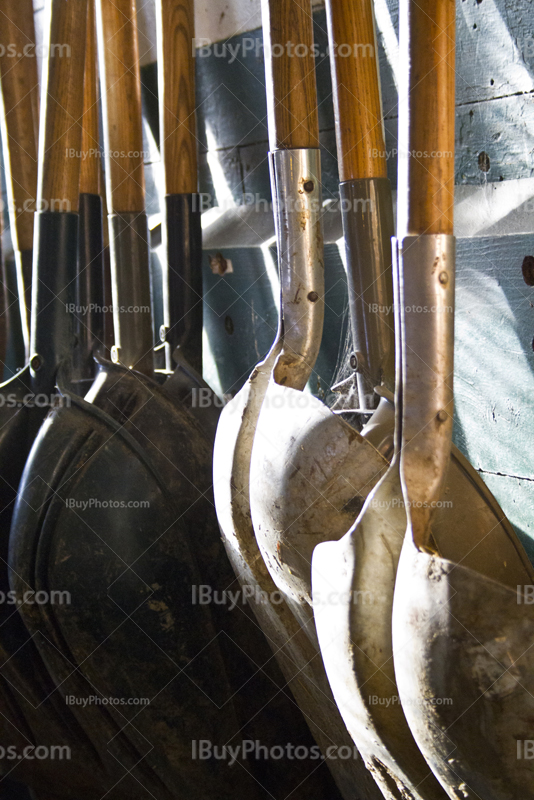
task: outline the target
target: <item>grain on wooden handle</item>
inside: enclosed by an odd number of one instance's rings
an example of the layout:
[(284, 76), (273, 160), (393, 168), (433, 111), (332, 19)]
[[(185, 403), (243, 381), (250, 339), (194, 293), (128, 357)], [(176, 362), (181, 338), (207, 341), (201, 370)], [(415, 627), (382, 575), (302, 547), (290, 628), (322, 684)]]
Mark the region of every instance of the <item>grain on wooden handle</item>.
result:
[(82, 126), (82, 159), (80, 171), (80, 193), (100, 195), (101, 191), (101, 160), (99, 154), (98, 82), (95, 11), (94, 0), (89, 0), (88, 8), (84, 80), (84, 92)]
[(104, 132), (106, 155), (106, 175), (109, 213), (144, 212), (144, 178), (140, 73), (135, 0), (97, 0), (97, 18), (101, 82), (103, 102)]
[[(39, 94), (33, 10), (32, 0), (0, 0), (0, 68), (2, 103), (2, 129), (4, 160), (7, 172), (6, 178), (13, 245), (17, 250), (31, 250), (33, 245), (33, 219), (37, 188), (37, 151), (39, 116)], [(11, 55), (10, 45), (14, 46), (15, 56)]]
[(310, 0), (262, 0), (262, 11), (270, 149), (314, 148), (319, 146), (319, 135), (315, 65), (313, 53), (313, 24)]
[(157, 0), (159, 58), (158, 71), (160, 114), (160, 139), (164, 168), (165, 194), (193, 193), (197, 191), (197, 159), (195, 109), (195, 60), (192, 50), (194, 42), (194, 0)]
[(40, 209), (62, 211), (78, 211), (81, 137), (80, 123), (83, 109), (83, 80), (86, 38), (87, 0), (50, 0), (49, 12), (51, 16), (47, 44), (48, 56), (43, 67), (43, 97), (46, 101), (41, 110), (41, 122), (39, 144), (39, 174), (38, 205)]
[(372, 0), (326, 0), (329, 45), (333, 90), (337, 147), (340, 181), (387, 177), (384, 137), (383, 133), (381, 99), (378, 68), (378, 55), (376, 46)]
[(425, 4), (417, 0), (402, 0), (401, 5), (401, 58), (408, 67), (407, 82), (401, 91), (399, 103), (408, 103), (408, 112), (399, 119), (399, 139), (408, 152), (404, 167), (399, 173), (399, 203), (406, 203), (406, 230), (399, 234), (453, 234), (455, 114), (455, 0), (431, 0)]

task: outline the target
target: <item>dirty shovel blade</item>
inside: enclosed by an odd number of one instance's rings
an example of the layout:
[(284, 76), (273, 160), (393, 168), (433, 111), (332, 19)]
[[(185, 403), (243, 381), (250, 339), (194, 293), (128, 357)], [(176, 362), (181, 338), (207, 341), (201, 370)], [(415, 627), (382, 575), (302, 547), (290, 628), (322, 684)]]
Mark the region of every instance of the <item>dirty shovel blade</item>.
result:
[[(162, 395), (153, 400), (159, 389), (152, 381), (113, 364), (107, 368), (118, 385), (102, 393), (107, 404), (121, 410), (120, 422), (94, 404), (70, 395), (70, 403), (50, 414), (28, 460), (14, 517), (10, 558), (12, 587), (30, 586), (34, 591), (53, 588), (66, 592), (71, 602), (23, 607), (24, 622), (38, 643), (50, 673), (64, 694), (148, 699), (140, 711), (139, 702), (127, 706), (72, 707), (81, 727), (89, 731), (104, 768), (96, 783), (105, 791), (132, 771), (133, 779), (126, 782), (132, 797), (145, 797), (147, 789), (158, 797), (172, 797), (177, 780), (191, 792), (230, 798), (238, 785), (255, 795), (247, 773), (241, 769), (229, 784), (227, 763), (218, 761), (218, 769), (206, 771), (204, 760), (192, 758), (192, 743), (202, 738), (222, 747), (240, 733), (231, 705), (232, 694), (210, 608), (192, 600), (192, 590), (211, 579), (201, 575), (189, 544), (191, 530), (207, 562), (213, 558), (207, 451), (209, 447), (194, 419), (174, 407)], [(160, 441), (144, 449), (130, 432), (134, 428), (161, 432)], [(179, 464), (170, 460), (171, 452), (180, 453)], [(119, 663), (128, 664), (128, 669), (118, 670)], [(157, 749), (147, 744), (157, 740)]]
[(444, 800), (445, 796), (420, 752), (409, 730), (397, 691), (392, 654), (391, 615), (397, 567), (406, 525), (406, 518), (397, 464), (394, 463), (369, 497), (353, 528), (339, 542), (326, 542), (317, 546), (313, 555), (312, 570), (313, 608), (322, 655), (333, 692), (346, 724), (367, 766), (388, 800), (409, 796), (418, 800)]

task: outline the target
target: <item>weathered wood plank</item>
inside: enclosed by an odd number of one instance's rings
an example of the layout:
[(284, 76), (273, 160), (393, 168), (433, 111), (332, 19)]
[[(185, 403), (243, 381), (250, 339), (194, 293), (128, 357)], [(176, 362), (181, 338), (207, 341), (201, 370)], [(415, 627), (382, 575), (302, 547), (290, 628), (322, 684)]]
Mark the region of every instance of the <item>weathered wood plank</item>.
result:
[[(274, 339), (278, 320), (277, 302), (278, 296), (277, 270), (275, 250), (271, 247), (270, 278), (267, 270), (262, 249), (258, 248), (222, 250), (222, 255), (232, 261), (233, 272), (224, 276), (214, 275), (210, 270), (208, 257), (204, 258), (204, 320), (209, 349), (205, 378), (221, 393), (236, 394), (258, 361), (266, 354)], [(324, 338), (310, 383), (311, 390), (323, 398), (333, 383), (340, 350), (345, 341), (347, 321), (347, 293), (345, 272), (336, 245), (326, 246)]]
[(503, 510), (514, 527), (533, 564), (534, 562), (534, 482), (489, 473), (481, 472), (481, 476), (500, 504)]
[(524, 256), (534, 253), (534, 235), (524, 235), (493, 238), (459, 239), (457, 253), (455, 402), (456, 406), (456, 441), (478, 470), (534, 480), (534, 460), (532, 456), (532, 432), (534, 428), (534, 354), (532, 348), (534, 333), (534, 288), (525, 285), (521, 269)]
[[(530, 15), (520, 0), (463, 0), (458, 4), (456, 164), (456, 183), (476, 183), (528, 177), (533, 175), (534, 127), (534, 39)], [(249, 175), (245, 191), (265, 191), (265, 172), (261, 165), (267, 149), (265, 85), (261, 29), (210, 48), (210, 56), (197, 54), (199, 117), (199, 137), (205, 149), (207, 145), (206, 136), (210, 137), (210, 148), (235, 150), (242, 163), (246, 161)], [(398, 25), (397, 0), (382, 0), (377, 3), (379, 38), (378, 51), (381, 71), (383, 104), (386, 121), (386, 148), (389, 152), (388, 175), (396, 186), (397, 98), (393, 60)], [(321, 139), (328, 163), (326, 189), (334, 192), (338, 174), (335, 165), (335, 146), (330, 74), (327, 53), (326, 19), (323, 9), (314, 13), (318, 57), (316, 61)], [(259, 160), (251, 164), (251, 154)], [(254, 181), (259, 174), (258, 189)]]
[(223, 250), (221, 254), (232, 262), (233, 272), (223, 276), (213, 274), (209, 266), (209, 259), (205, 257), (203, 261), (204, 287), (204, 323), (208, 346), (205, 350), (204, 362), (206, 379), (220, 395), (228, 393), (235, 394), (243, 384), (258, 361), (266, 354), (275, 337), (278, 317), (274, 299), (276, 295), (276, 269), (273, 262), (272, 284), (266, 271), (263, 253), (260, 248)]
[[(509, 97), (493, 101), (462, 106), (457, 108), (456, 123), (456, 183), (472, 183), (532, 177), (534, 173), (534, 163), (531, 155), (534, 150), (534, 95), (530, 94), (522, 97)], [(486, 171), (482, 171), (479, 165), (479, 158), (481, 163)], [(487, 159), (479, 154), (486, 153)]]
[[(457, 5), (457, 33), (456, 56), (457, 75), (456, 98), (459, 105), (489, 100), (534, 90), (534, 41), (532, 27), (532, 10), (530, 4), (522, 0), (458, 0)], [(394, 37), (398, 37), (398, 0), (379, 0), (376, 4), (377, 27), (380, 41), (379, 55), (382, 75), (384, 108), (386, 115), (394, 114), (397, 100), (393, 71), (396, 67)], [(393, 69), (388, 60), (388, 55), (393, 63)]]

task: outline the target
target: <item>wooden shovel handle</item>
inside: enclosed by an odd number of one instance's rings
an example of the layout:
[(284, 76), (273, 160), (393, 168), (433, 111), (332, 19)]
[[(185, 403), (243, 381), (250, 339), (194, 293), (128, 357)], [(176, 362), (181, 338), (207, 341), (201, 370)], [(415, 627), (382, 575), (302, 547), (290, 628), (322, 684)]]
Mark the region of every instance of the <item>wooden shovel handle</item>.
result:
[(194, 41), (194, 0), (157, 0), (159, 51), (160, 135), (162, 157), (164, 168), (165, 194), (193, 193), (197, 191), (197, 160), (195, 108), (195, 59), (192, 52)]
[(80, 171), (80, 193), (101, 195), (101, 166), (99, 152), (98, 78), (97, 61), (95, 9), (94, 0), (89, 0), (88, 5), (87, 30), (85, 60), (83, 112), (82, 123), (82, 159)]
[(339, 173), (340, 181), (387, 177), (386, 163), (378, 66), (378, 55), (376, 46), (372, 0), (327, 0), (326, 5), (332, 78)]
[[(399, 234), (453, 234), (455, 106), (455, 0), (433, 0), (425, 4), (417, 0), (402, 0), (401, 5), (401, 59), (409, 64), (407, 85), (401, 90), (400, 102), (408, 102), (408, 112), (398, 123), (406, 128), (399, 131), (399, 138), (408, 151), (406, 169), (399, 172), (399, 204), (406, 203), (406, 230)], [(403, 48), (402, 25), (405, 32)], [(402, 97), (402, 93), (408, 91), (408, 96)]]
[(144, 181), (140, 75), (135, 0), (97, 0), (97, 21), (99, 36), (99, 58), (105, 123), (106, 173), (109, 213), (144, 212)]
[(7, 172), (7, 189), (9, 198), (13, 245), (17, 250), (31, 250), (33, 245), (33, 216), (37, 190), (37, 149), (39, 118), (39, 94), (33, 10), (32, 0), (0, 0), (0, 67), (2, 102), (2, 125), (4, 160)]
[(43, 81), (45, 88), (43, 95), (46, 99), (46, 106), (42, 109), (39, 145), (39, 173), (38, 208), (46, 210), (78, 211), (81, 137), (81, 119), (83, 107), (83, 92), (79, 90), (83, 83), (86, 36), (87, 0), (51, 0), (51, 24), (47, 43), (48, 53), (43, 68)]
[(313, 23), (310, 0), (262, 0), (262, 10), (270, 149), (315, 148), (319, 146), (319, 134), (315, 69), (313, 50)]

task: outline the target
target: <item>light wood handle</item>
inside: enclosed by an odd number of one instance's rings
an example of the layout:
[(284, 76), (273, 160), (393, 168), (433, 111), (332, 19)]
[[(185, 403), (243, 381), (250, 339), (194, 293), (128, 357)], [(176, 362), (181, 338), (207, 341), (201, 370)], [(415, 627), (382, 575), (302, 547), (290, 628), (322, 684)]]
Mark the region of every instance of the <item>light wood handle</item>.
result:
[(159, 52), (158, 79), (159, 86), (161, 154), (164, 168), (165, 194), (193, 193), (197, 191), (197, 147), (195, 113), (195, 59), (191, 52), (194, 42), (194, 0), (157, 0)]
[(262, 0), (262, 11), (270, 150), (281, 149), (314, 148), (319, 147), (319, 135), (315, 65), (313, 53), (313, 24), (310, 0)]
[(80, 171), (80, 193), (101, 195), (101, 168), (99, 152), (98, 78), (97, 61), (95, 8), (93, 0), (89, 0), (88, 7), (84, 81), (84, 92), (82, 126), (82, 159)]
[(16, 250), (31, 250), (33, 245), (33, 221), (37, 187), (37, 151), (39, 116), (39, 100), (34, 21), (32, 0), (0, 0), (0, 69), (2, 104), (2, 132), (4, 159), (13, 245)]
[(408, 110), (399, 120), (399, 138), (409, 152), (400, 154), (406, 163), (399, 173), (399, 204), (406, 203), (406, 230), (399, 234), (453, 234), (455, 114), (455, 0), (432, 0), (423, 4), (418, 0), (402, 0), (401, 5), (401, 61), (408, 65), (408, 80), (400, 95), (400, 103), (408, 103)]
[(332, 77), (338, 160), (340, 181), (356, 179), (381, 178), (387, 176), (377, 52), (375, 36), (372, 0), (327, 0), (326, 4), (330, 58)]
[(141, 99), (141, 92), (135, 0), (97, 0), (97, 17), (100, 71), (103, 101), (104, 135), (106, 154), (106, 175), (109, 213), (144, 212), (144, 180)]
[(87, 0), (51, 0), (51, 22), (47, 44), (48, 56), (43, 67), (43, 97), (47, 100), (41, 111), (41, 122), (39, 144), (39, 173), (38, 208), (46, 210), (78, 211), (81, 137), (81, 119), (83, 108), (83, 79), (85, 55), (87, 11)]

